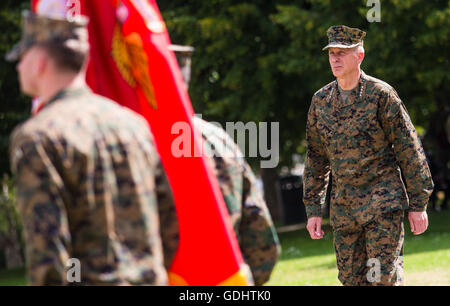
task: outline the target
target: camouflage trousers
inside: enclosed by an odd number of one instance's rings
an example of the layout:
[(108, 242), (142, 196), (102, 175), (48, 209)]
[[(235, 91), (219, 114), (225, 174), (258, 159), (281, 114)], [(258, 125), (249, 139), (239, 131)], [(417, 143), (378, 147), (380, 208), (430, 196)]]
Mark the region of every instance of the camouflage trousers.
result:
[(341, 213), (337, 219), (344, 218), (346, 222), (342, 222), (337, 223), (336, 217), (332, 220), (334, 239), (334, 243), (339, 273), (338, 278), (344, 286), (358, 286), (379, 285), (386, 286), (403, 285), (403, 254), (404, 228), (403, 224), (404, 214), (404, 210), (396, 210), (379, 216), (369, 223), (364, 225), (359, 224), (349, 216), (343, 216)]

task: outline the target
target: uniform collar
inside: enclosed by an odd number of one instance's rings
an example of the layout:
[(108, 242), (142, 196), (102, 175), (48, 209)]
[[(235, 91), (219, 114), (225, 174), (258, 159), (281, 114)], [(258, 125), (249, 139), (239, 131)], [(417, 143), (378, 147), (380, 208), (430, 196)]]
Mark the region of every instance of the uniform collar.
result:
[(86, 86), (80, 86), (78, 87), (69, 87), (65, 88), (60, 91), (52, 98), (45, 104), (48, 105), (58, 100), (68, 97), (78, 96), (92, 91)]
[(365, 93), (367, 76), (362, 70), (361, 72), (360, 78), (357, 86), (359, 90), (352, 90), (347, 99), (344, 101), (340, 94), (338, 82), (339, 81), (335, 80), (330, 93), (329, 99), (329, 103), (337, 103), (336, 106), (343, 107), (357, 103), (361, 101)]
[(36, 110), (32, 113), (35, 115), (37, 114), (49, 105), (57, 101), (67, 97), (72, 97), (81, 95), (86, 93), (90, 93), (91, 91), (88, 87), (84, 85), (85, 86), (72, 87), (68, 87), (61, 90), (52, 97), (48, 102), (40, 104)]

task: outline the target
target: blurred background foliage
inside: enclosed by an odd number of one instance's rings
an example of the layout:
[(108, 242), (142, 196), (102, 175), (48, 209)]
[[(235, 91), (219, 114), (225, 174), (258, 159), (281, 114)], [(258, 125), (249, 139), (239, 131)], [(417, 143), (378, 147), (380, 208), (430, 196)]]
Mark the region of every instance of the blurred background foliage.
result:
[(21, 94), (17, 79), (15, 64), (8, 63), (4, 59), (4, 55), (16, 43), (20, 40), (21, 32), (21, 11), (26, 8), (29, 8), (29, 1), (23, 0), (2, 0), (0, 3), (0, 27), (1, 31), (0, 36), (0, 177), (5, 173), (10, 173), (9, 158), (8, 154), (9, 136), (15, 126), (28, 117), (31, 108), (29, 99)]
[(381, 22), (368, 22), (366, 16), (371, 7), (366, 0), (253, 0), (249, 1), (227, 0), (191, 1), (172, 0), (158, 2), (173, 42), (194, 46), (190, 95), (196, 113), (202, 113), (204, 118), (220, 122), (233, 121), (275, 121), (280, 122), (280, 143), (281, 165), (292, 166), (292, 154), (304, 154), (305, 148), (304, 140), (306, 115), (313, 93), (334, 79), (329, 68), (327, 54), (320, 49), (327, 44), (326, 30), (332, 25), (341, 24), (359, 28), (367, 32), (365, 41), (366, 57), (361, 68), (368, 74), (385, 81), (395, 88), (405, 103), (418, 130), (422, 135), (427, 130), (429, 117), (446, 102), (449, 95), (449, 64), (450, 2), (446, 0), (381, 0)]
[[(173, 43), (192, 46), (196, 49), (193, 55), (190, 95), (196, 113), (201, 113), (205, 119), (223, 123), (228, 122), (280, 122), (280, 143), (281, 165), (292, 166), (292, 154), (305, 154), (304, 138), (306, 115), (313, 93), (334, 79), (328, 65), (327, 53), (320, 50), (327, 43), (326, 30), (330, 25), (343, 24), (367, 31), (365, 42), (366, 57), (362, 65), (363, 70), (368, 74), (386, 81), (396, 89), (408, 108), (413, 121), (422, 135), (426, 132), (432, 114), (447, 104), (449, 76), (450, 0), (381, 0), (381, 22), (368, 23), (366, 15), (370, 8), (367, 0), (220, 0), (199, 1), (172, 0), (158, 1)], [(9, 171), (7, 148), (9, 135), (13, 127), (28, 117), (30, 106), (29, 99), (20, 94), (14, 65), (1, 60), (0, 65), (0, 164), (0, 174)], [(0, 55), (2, 59), (6, 51), (20, 38), (20, 12), (29, 6), (29, 0), (3, 0), (0, 4)]]

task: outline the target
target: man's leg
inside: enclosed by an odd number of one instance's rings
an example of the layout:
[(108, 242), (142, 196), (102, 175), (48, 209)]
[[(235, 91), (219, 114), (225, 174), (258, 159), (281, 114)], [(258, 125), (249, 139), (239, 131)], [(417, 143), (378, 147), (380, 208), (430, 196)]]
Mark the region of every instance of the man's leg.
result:
[(364, 281), (365, 273), (365, 265), (367, 260), (366, 255), (365, 245), (363, 228), (357, 224), (356, 220), (350, 216), (349, 210), (347, 206), (331, 204), (330, 207), (330, 222), (333, 229), (334, 245), (339, 273), (338, 277), (342, 284), (346, 286), (356, 286), (361, 285)]
[(403, 254), (404, 228), (403, 224), (404, 214), (404, 210), (397, 210), (382, 215), (377, 218), (365, 226), (365, 241), (369, 267), (369, 271), (367, 277), (367, 281), (372, 285), (382, 285), (386, 286), (403, 285)]
[(340, 230), (334, 231), (334, 244), (338, 269), (339, 273), (338, 278), (344, 286), (359, 286), (365, 283), (366, 265), (367, 259), (364, 244), (364, 235), (362, 230), (359, 231), (355, 229), (355, 231), (342, 231)]

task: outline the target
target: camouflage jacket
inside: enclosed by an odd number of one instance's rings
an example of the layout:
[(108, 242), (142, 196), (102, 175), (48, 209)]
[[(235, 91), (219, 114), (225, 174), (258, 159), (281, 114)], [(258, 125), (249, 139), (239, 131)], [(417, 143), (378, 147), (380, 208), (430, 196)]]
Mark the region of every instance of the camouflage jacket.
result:
[[(107, 99), (93, 94), (87, 87), (62, 91), (47, 104), (40, 113), (30, 119), (13, 132), (10, 149), (12, 167), (17, 179), (17, 203), (23, 224), (30, 285), (68, 284), (67, 263), (70, 258), (79, 259), (81, 266), (81, 284), (89, 285), (110, 284), (115, 285), (142, 284), (167, 285), (167, 273), (165, 269), (160, 231), (166, 227), (165, 222), (173, 223), (174, 208), (170, 189), (154, 147), (147, 123), (142, 117)], [(168, 235), (177, 233), (163, 232)]]
[[(369, 222), (376, 216), (382, 213), (398, 209), (409, 209), (413, 211), (421, 211), (426, 210), (428, 199), (432, 192), (433, 186), (430, 172), (421, 143), (404, 105), (393, 88), (386, 83), (362, 73), (358, 85), (345, 101), (341, 98), (336, 80), (327, 85), (314, 94), (308, 115), (307, 126), (307, 154), (304, 175), (304, 200), (308, 217), (320, 215), (320, 206), (324, 201), (330, 170), (332, 175), (331, 205), (346, 206), (359, 223), (364, 224)], [(405, 180), (406, 188), (401, 177), (400, 167)]]
[(194, 121), (195, 126), (202, 134), (207, 155), (212, 157), (213, 167), (223, 195), (241, 251), (245, 261), (250, 267), (255, 284), (260, 286), (268, 280), (281, 251), (279, 240), (268, 209), (260, 191), (256, 188), (256, 179), (250, 167), (246, 162), (239, 148), (224, 130), (195, 116)]

